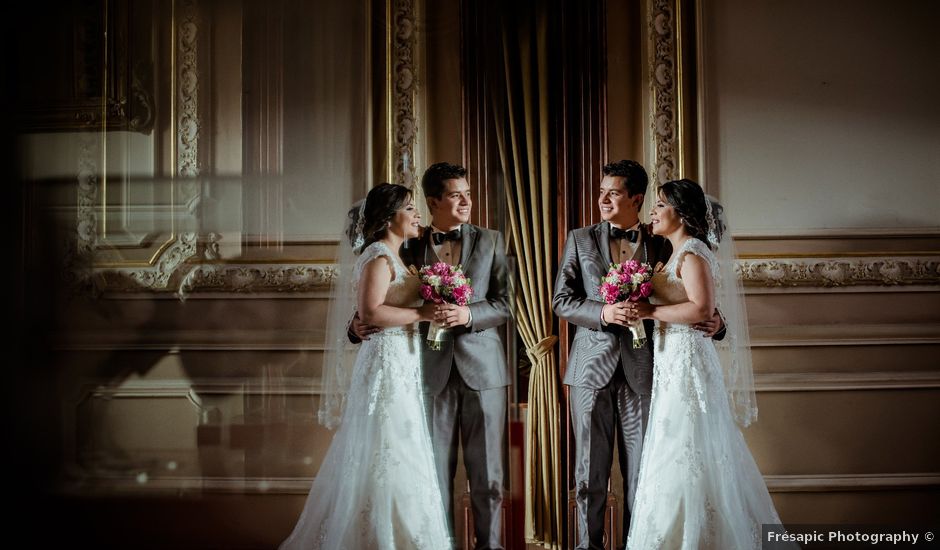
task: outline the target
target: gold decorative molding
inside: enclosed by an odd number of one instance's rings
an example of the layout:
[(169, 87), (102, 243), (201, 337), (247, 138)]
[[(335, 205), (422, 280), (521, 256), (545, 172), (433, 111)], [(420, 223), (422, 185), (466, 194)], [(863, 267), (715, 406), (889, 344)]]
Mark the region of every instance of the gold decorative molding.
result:
[(649, 17), (649, 33), (651, 45), (649, 60), (651, 107), (650, 115), (653, 143), (651, 154), (652, 184), (656, 185), (676, 178), (679, 169), (677, 114), (679, 108), (677, 91), (678, 77), (677, 50), (677, 0), (649, 0), (647, 6)]
[(828, 474), (818, 475), (765, 475), (764, 478), (770, 492), (834, 492), (891, 490), (917, 488), (934, 488), (940, 486), (940, 472), (928, 472), (924, 473), (891, 473), (832, 475)]
[(162, 248), (161, 253), (155, 257), (155, 266), (142, 268), (136, 267), (117, 267), (102, 269), (95, 269), (93, 274), (87, 282), (91, 284), (96, 291), (123, 292), (165, 290), (169, 289), (172, 281), (178, 278), (178, 269), (190, 258), (196, 254), (198, 239), (196, 233), (182, 233), (177, 235)]
[(395, 166), (395, 183), (410, 186), (415, 185), (415, 154), (418, 130), (417, 115), (417, 77), (419, 73), (416, 65), (417, 19), (416, 0), (394, 0), (393, 67), (394, 148), (388, 164)]
[(266, 265), (210, 264), (196, 266), (183, 278), (178, 287), (177, 294), (184, 301), (193, 290), (208, 291), (241, 292), (300, 292), (325, 289), (339, 278), (339, 269), (334, 264), (297, 264), (293, 265), (277, 264)]
[(736, 271), (746, 285), (783, 288), (804, 287), (829, 289), (843, 287), (876, 286), (897, 288), (918, 285), (940, 285), (940, 255), (930, 256), (854, 257), (830, 257), (743, 259), (737, 260)]
[(199, 76), (197, 62), (197, 40), (199, 32), (199, 23), (194, 0), (181, 0), (178, 21), (174, 22), (177, 35), (176, 66), (174, 100), (178, 106), (175, 119), (177, 176), (184, 178), (193, 178), (199, 175), (198, 150), (198, 141), (200, 128), (198, 110)]
[[(75, 252), (68, 257), (71, 272), (81, 288), (91, 288), (92, 292), (114, 291), (167, 290), (181, 265), (197, 254), (198, 236), (196, 232), (180, 232), (184, 222), (176, 217), (184, 212), (193, 218), (198, 218), (200, 201), (202, 196), (199, 160), (200, 118), (199, 113), (199, 68), (197, 63), (200, 35), (200, 17), (196, 0), (180, 0), (174, 7), (172, 15), (172, 65), (170, 118), (174, 134), (171, 151), (174, 178), (171, 182), (170, 203), (182, 206), (172, 217), (171, 227), (162, 244), (157, 246), (148, 260), (101, 261), (97, 256), (103, 243), (99, 237), (99, 208), (103, 217), (108, 205), (102, 202), (107, 183), (103, 159), (107, 153), (103, 148), (108, 127), (105, 123), (99, 132), (90, 132), (80, 137), (77, 211), (77, 228)], [(146, 116), (154, 116), (151, 110)]]
[(96, 210), (98, 197), (98, 175), (101, 170), (99, 162), (101, 151), (101, 136), (96, 133), (88, 132), (80, 135), (79, 140), (77, 214), (77, 226), (75, 254), (82, 257), (90, 255), (94, 250), (97, 243), (97, 233), (98, 223)]
[(833, 240), (892, 239), (909, 239), (940, 238), (940, 229), (928, 227), (922, 228), (862, 228), (842, 229), (838, 228), (822, 229), (798, 229), (735, 231), (733, 235), (736, 241), (754, 240), (761, 241), (796, 240)]

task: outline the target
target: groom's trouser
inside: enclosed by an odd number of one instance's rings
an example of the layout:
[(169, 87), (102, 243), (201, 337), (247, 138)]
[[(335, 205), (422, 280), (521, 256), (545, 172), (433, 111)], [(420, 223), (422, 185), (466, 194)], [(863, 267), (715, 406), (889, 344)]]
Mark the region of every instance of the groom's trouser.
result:
[[(639, 471), (641, 450), (649, 416), (650, 396), (636, 394), (627, 383), (622, 366), (618, 365), (615, 373), (608, 385), (600, 389), (570, 386), (569, 395), (572, 424), (575, 441), (575, 475), (578, 532), (577, 549), (604, 549), (604, 519), (615, 438), (618, 444), (620, 469), (624, 483), (623, 492), (626, 502), (623, 508), (623, 537), (625, 542), (628, 533)], [(612, 540), (609, 548), (615, 547)]]
[(469, 482), (476, 540), (475, 549), (501, 549), (501, 507), (503, 495), (503, 483), (507, 394), (505, 387), (476, 391), (467, 386), (454, 364), (449, 380), (443, 390), (435, 396), (427, 395), (425, 401), (427, 407), (436, 467), (440, 482), (446, 515), (452, 536), (454, 532), (453, 518), (454, 482), (457, 466), (458, 432), (463, 445), (463, 454)]

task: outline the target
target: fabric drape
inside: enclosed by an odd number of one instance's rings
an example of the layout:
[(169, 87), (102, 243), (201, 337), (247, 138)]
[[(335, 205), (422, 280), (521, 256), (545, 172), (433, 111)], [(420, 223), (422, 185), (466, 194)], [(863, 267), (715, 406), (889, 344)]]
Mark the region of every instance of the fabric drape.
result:
[(551, 166), (548, 72), (548, 18), (544, 9), (519, 10), (501, 19), (501, 74), (494, 70), (494, 77), (505, 80), (505, 95), (493, 95), (497, 139), (509, 219), (509, 242), (517, 261), (519, 275), (514, 293), (516, 321), (531, 367), (525, 440), (525, 542), (553, 549), (563, 547), (563, 484), (561, 454), (562, 444), (560, 426), (561, 413), (556, 367), (557, 363), (551, 303), (552, 289), (552, 204), (554, 200)]

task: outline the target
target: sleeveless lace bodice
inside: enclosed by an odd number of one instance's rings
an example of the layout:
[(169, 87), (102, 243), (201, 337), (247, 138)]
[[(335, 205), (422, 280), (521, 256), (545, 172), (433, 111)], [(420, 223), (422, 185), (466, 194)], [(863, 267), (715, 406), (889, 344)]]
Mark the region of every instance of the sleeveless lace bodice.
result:
[[(384, 304), (399, 307), (419, 307), (422, 303), (420, 296), (420, 279), (403, 265), (397, 253), (393, 252), (384, 242), (375, 242), (366, 247), (357, 260), (354, 269), (354, 287), (358, 290), (358, 284), (363, 268), (371, 261), (377, 258), (387, 257), (394, 270), (394, 277), (389, 286)], [(403, 331), (410, 332), (416, 330), (416, 324), (393, 328), (386, 328), (383, 332), (397, 333)]]
[[(690, 238), (684, 242), (672, 256), (661, 272), (655, 273), (652, 277), (654, 291), (650, 298), (650, 302), (656, 305), (667, 305), (681, 303), (689, 300), (681, 278), (677, 272), (685, 256), (690, 253), (705, 259), (710, 268), (713, 280), (718, 281), (718, 265), (717, 260), (712, 252), (704, 242), (694, 238)], [(689, 325), (660, 322), (656, 322), (660, 330), (672, 329), (677, 330), (692, 330)]]
[[(732, 416), (718, 355), (713, 341), (686, 323), (657, 323), (654, 339), (654, 376), (647, 436), (644, 441), (632, 522), (627, 548), (640, 550), (670, 548), (689, 550), (701, 548), (761, 549), (761, 525), (780, 522), (760, 473)], [(706, 260), (716, 282), (718, 271), (717, 260), (707, 245), (693, 237), (679, 247), (662, 271), (653, 276), (654, 291), (649, 301), (667, 306), (689, 300), (677, 271), (685, 255), (693, 254)]]
[[(352, 372), (342, 421), (316, 476), (304, 509), (292, 534), (281, 546), (282, 550), (329, 550), (348, 549), (395, 550), (399, 549), (438, 550), (451, 548), (426, 416), (421, 377), (421, 337), (415, 326), (387, 327), (361, 343)], [(385, 304), (400, 307), (420, 306), (419, 280), (406, 269), (396, 254), (383, 243), (373, 243), (362, 252), (353, 269), (353, 286), (358, 287), (363, 268), (375, 258), (388, 257), (395, 274), (386, 293)]]

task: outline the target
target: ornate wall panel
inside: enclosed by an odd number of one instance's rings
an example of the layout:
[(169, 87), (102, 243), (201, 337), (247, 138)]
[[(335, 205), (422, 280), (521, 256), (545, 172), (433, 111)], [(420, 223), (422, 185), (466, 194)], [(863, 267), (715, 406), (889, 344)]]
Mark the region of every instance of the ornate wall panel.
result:
[(394, 183), (410, 186), (417, 183), (416, 168), (416, 145), (419, 140), (417, 114), (419, 110), (417, 104), (420, 68), (417, 66), (418, 22), (417, 0), (388, 0), (394, 7), (393, 47), (394, 87), (393, 99), (394, 111), (394, 145), (390, 157), (394, 162)]
[[(198, 178), (200, 169), (200, 92), (198, 59), (201, 22), (197, 5), (193, 0), (183, 0), (169, 9), (155, 9), (151, 12), (127, 11), (110, 14), (133, 20), (138, 27), (142, 18), (156, 37), (157, 50), (136, 51), (145, 58), (134, 64), (149, 67), (148, 78), (152, 80), (154, 65), (174, 67), (167, 96), (156, 90), (156, 107), (147, 111), (150, 124), (158, 120), (172, 128), (173, 142), (169, 148), (172, 163), (168, 176), (162, 176), (159, 166), (140, 166), (150, 158), (141, 154), (140, 146), (158, 154), (160, 137), (157, 133), (143, 141), (133, 135), (113, 133), (123, 128), (109, 122), (109, 113), (105, 112), (100, 123), (79, 134), (77, 217), (75, 254), (68, 257), (73, 273), (82, 285), (99, 290), (166, 290), (180, 266), (196, 254), (199, 207), (202, 191)], [(151, 220), (146, 236), (129, 241), (120, 235), (128, 222), (135, 223), (135, 216), (144, 222)], [(133, 196), (142, 191), (146, 202), (137, 205)], [(110, 157), (124, 157), (116, 168)], [(151, 176), (141, 177), (132, 174), (140, 169)], [(105, 47), (119, 49), (109, 41)], [(169, 36), (160, 35), (165, 29)]]
[(940, 256), (909, 256), (899, 255), (887, 257), (882, 256), (860, 257), (820, 257), (798, 258), (778, 257), (763, 259), (747, 259), (739, 260), (736, 268), (740, 277), (748, 286), (798, 290), (821, 289), (832, 290), (853, 287), (873, 287), (905, 289), (912, 286), (934, 286), (940, 284)]
[[(329, 284), (331, 279), (320, 274), (332, 255), (333, 240), (294, 238), (283, 232), (284, 210), (290, 201), (287, 176), (282, 178), (285, 141), (283, 71), (284, 57), (266, 57), (254, 65), (269, 68), (261, 80), (246, 84), (254, 95), (264, 92), (262, 113), (246, 110), (243, 140), (246, 144), (244, 174), (253, 176), (240, 182), (212, 175), (212, 95), (213, 73), (226, 68), (213, 67), (209, 52), (218, 9), (197, 0), (178, 0), (160, 14), (172, 21), (164, 25), (155, 20), (157, 70), (173, 72), (164, 96), (157, 93), (158, 116), (169, 117), (170, 138), (165, 147), (157, 137), (153, 145), (155, 166), (171, 158), (167, 172), (156, 171), (151, 184), (166, 204), (150, 206), (157, 227), (135, 247), (117, 247), (102, 240), (101, 229), (111, 208), (102, 197), (109, 178), (103, 161), (110, 152), (107, 135), (85, 136), (80, 143), (77, 236), (70, 274), (83, 286), (95, 292), (176, 291), (181, 295), (200, 289), (242, 292), (248, 289), (293, 292)], [(375, 43), (367, 55), (376, 59), (374, 67), (387, 66), (387, 75), (376, 88), (385, 90), (377, 97), (364, 90), (364, 98), (386, 102), (388, 119), (379, 123), (390, 139), (374, 143), (386, 148), (392, 180), (409, 185), (416, 183), (416, 161), (421, 149), (418, 145), (419, 81), (419, 6), (412, 0), (362, 3), (362, 18)], [(247, 189), (257, 188), (267, 202), (258, 207), (257, 197), (248, 191), (235, 206), (250, 214), (259, 208), (261, 233), (245, 235), (242, 243), (231, 242), (239, 234), (209, 226), (218, 221), (218, 197), (207, 198), (213, 189), (237, 185)], [(244, 17), (252, 18), (251, 9), (260, 9), (274, 37), (280, 24), (271, 18), (276, 6), (245, 5)], [(245, 56), (256, 54), (251, 33), (246, 33)], [(266, 137), (261, 150), (252, 149), (254, 135)], [(380, 17), (369, 19), (372, 11), (386, 11), (392, 23)], [(234, 248), (246, 261), (225, 253)], [(289, 1), (275, 3), (287, 10)], [(277, 54), (273, 46), (264, 51)], [(246, 214), (243, 223), (253, 223)], [(378, 61), (387, 55), (387, 63)]]
[(679, 97), (677, 87), (679, 66), (677, 59), (678, 18), (677, 14), (678, 4), (682, 0), (648, 0), (649, 34), (649, 73), (651, 93), (650, 112), (652, 144), (649, 171), (653, 185), (674, 179), (679, 175), (679, 165), (678, 149), (680, 145), (677, 126), (678, 122)]

